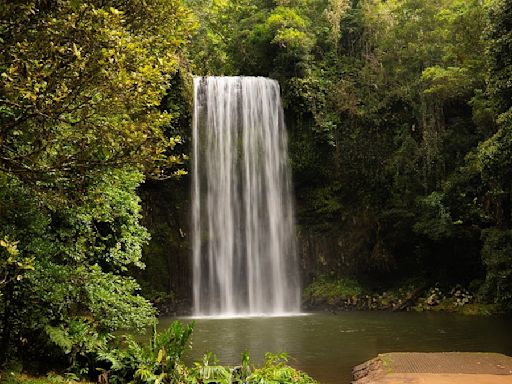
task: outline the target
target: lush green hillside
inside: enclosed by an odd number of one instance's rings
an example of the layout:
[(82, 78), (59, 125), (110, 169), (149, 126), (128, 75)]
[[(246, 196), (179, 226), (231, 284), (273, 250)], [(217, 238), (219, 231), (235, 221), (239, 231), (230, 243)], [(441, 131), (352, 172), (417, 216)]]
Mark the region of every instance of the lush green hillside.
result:
[(471, 285), (481, 299), (510, 308), (511, 281), (510, 234), (511, 225), (510, 142), (510, 26), (507, 21), (511, 5), (508, 1), (409, 0), (397, 1), (298, 0), (271, 2), (244, 1), (214, 2), (213, 8), (195, 2), (190, 5), (202, 22), (190, 53), (197, 74), (236, 74), (269, 76), (279, 79), (282, 87), (291, 137), (290, 150), (294, 174), (299, 230), (306, 283), (316, 276), (355, 277), (367, 286), (389, 286), (404, 278), (421, 277), (430, 282)]

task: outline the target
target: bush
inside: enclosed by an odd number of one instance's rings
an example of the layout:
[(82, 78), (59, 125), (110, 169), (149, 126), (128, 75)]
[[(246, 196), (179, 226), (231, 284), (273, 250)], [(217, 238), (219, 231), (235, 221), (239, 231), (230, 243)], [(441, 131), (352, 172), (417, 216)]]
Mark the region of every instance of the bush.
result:
[(121, 383), (127, 382), (145, 384), (175, 383), (198, 384), (214, 383), (221, 384), (243, 383), (248, 384), (317, 384), (314, 380), (307, 375), (287, 365), (288, 358), (286, 354), (266, 354), (264, 366), (260, 368), (251, 368), (249, 353), (242, 354), (241, 366), (229, 367), (218, 365), (214, 356), (210, 353), (205, 354), (202, 361), (194, 363), (193, 368), (188, 368), (182, 363), (181, 358), (189, 343), (189, 339), (193, 328), (193, 324), (184, 325), (179, 322), (173, 322), (168, 329), (161, 333), (157, 333), (153, 328), (153, 336), (148, 345), (142, 346), (129, 336), (123, 345), (113, 349), (107, 349), (98, 355), (98, 360), (108, 364), (101, 375), (100, 382)]
[(306, 384), (315, 384), (316, 381), (304, 373), (286, 365), (288, 358), (286, 354), (276, 354), (267, 353), (265, 356), (265, 363), (263, 367), (255, 370), (247, 379), (247, 383), (254, 384), (285, 384), (289, 383)]
[(191, 370), (186, 382), (192, 384), (205, 383), (230, 384), (238, 383), (251, 384), (316, 384), (317, 382), (306, 374), (287, 365), (288, 357), (286, 353), (276, 354), (266, 353), (264, 367), (251, 369), (250, 364), (250, 358), (248, 353), (242, 354), (242, 362), (240, 366), (232, 368), (217, 365), (215, 361), (211, 362), (212, 354), (205, 354), (202, 363), (195, 363), (195, 367)]
[(347, 297), (351, 297), (359, 295), (363, 293), (362, 287), (354, 280), (349, 279), (329, 280), (324, 277), (322, 277), (315, 281), (304, 290), (304, 299), (307, 300), (315, 298), (324, 298)]
[(189, 339), (193, 329), (193, 324), (185, 325), (179, 322), (174, 322), (162, 333), (156, 333), (156, 325), (154, 326), (152, 338), (146, 346), (141, 345), (131, 337), (125, 335), (125, 342), (117, 348), (106, 348), (98, 354), (97, 359), (101, 362), (106, 362), (108, 366), (101, 375), (104, 382), (119, 383), (129, 382), (144, 383), (154, 383), (181, 382), (180, 377), (186, 372), (180, 364), (181, 357), (188, 345)]
[(484, 295), (494, 299), (494, 303), (506, 311), (512, 311), (512, 230), (508, 229), (491, 228), (482, 231), (483, 246), (481, 252), (482, 260), (486, 268), (486, 278), (483, 289)]

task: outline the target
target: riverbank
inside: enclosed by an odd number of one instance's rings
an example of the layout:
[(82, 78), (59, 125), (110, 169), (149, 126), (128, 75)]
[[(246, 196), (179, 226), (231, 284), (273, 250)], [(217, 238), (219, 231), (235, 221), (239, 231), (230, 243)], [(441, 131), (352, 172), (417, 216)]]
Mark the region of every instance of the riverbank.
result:
[(467, 353), (451, 352), (449, 353), (386, 353), (355, 367), (353, 371), (353, 384), (461, 384), (465, 383), (478, 384), (507, 384), (512, 383), (512, 357), (495, 353)]
[(438, 283), (429, 284), (423, 281), (417, 281), (407, 282), (395, 287), (385, 290), (372, 290), (366, 289), (353, 280), (347, 279), (339, 279), (333, 280), (320, 278), (305, 288), (303, 298), (303, 306), (305, 311), (326, 311), (334, 313), (348, 311), (409, 311), (422, 312), (427, 311), (456, 313), (467, 315), (480, 315), (489, 316), (499, 312), (495, 305), (484, 302), (474, 289), (467, 288), (459, 284), (452, 286), (444, 286)]
[(90, 381), (80, 380), (74, 375), (68, 373), (62, 375), (52, 372), (45, 375), (37, 376), (7, 370), (0, 372), (0, 383), (5, 384), (96, 384)]
[[(467, 315), (489, 316), (502, 314), (496, 305), (482, 302), (476, 295), (459, 285), (449, 288), (441, 288), (435, 285), (431, 287), (427, 285), (408, 285), (393, 289), (383, 290), (378, 292), (363, 289), (352, 282), (343, 280), (331, 281), (319, 280), (304, 289), (302, 308), (303, 312), (327, 312), (334, 313), (354, 311), (379, 311), (398, 312), (402, 311), (423, 312), (443, 312)], [(186, 299), (177, 300), (173, 295), (160, 294), (148, 297), (158, 310), (160, 316), (166, 317), (171, 316), (191, 316), (191, 301)]]

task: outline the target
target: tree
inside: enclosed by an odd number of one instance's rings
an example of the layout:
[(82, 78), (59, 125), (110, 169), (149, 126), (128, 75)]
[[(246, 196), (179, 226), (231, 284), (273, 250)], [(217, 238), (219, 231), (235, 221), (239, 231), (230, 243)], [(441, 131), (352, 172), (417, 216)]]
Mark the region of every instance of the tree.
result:
[(87, 181), (88, 174), (109, 166), (116, 167), (120, 165), (145, 166), (158, 174), (158, 167), (177, 161), (172, 157), (165, 156), (165, 151), (174, 144), (174, 138), (164, 136), (161, 129), (171, 117), (158, 108), (171, 76), (178, 68), (179, 54), (194, 25), (187, 10), (177, 1), (155, 0), (140, 8), (137, 1), (119, 2), (89, 1), (85, 2), (63, 1), (28, 1), (5, 4), (0, 10), (1, 23), (0, 36), (3, 42), (0, 63), (2, 69), (0, 162), (0, 168), (32, 185), (46, 183), (46, 187), (58, 184), (64, 190), (66, 180), (74, 188)]
[(510, 292), (512, 285), (512, 273), (510, 266), (512, 259), (511, 251), (512, 237), (512, 61), (510, 54), (512, 47), (512, 26), (509, 21), (512, 16), (512, 2), (508, 0), (499, 0), (494, 3), (490, 13), (490, 22), (487, 34), (487, 46), (489, 61), (489, 92), (497, 115), (497, 131), (479, 145), (477, 153), (477, 165), (486, 188), (484, 197), (488, 214), (492, 217), (494, 226), (485, 230), (482, 235), (483, 245), (481, 253), (483, 261), (486, 267), (486, 291), (500, 306), (510, 311), (512, 307), (512, 296)]
[(175, 116), (161, 107), (163, 97), (169, 92), (170, 79), (180, 67), (184, 47), (196, 25), (189, 12), (178, 0), (133, 1), (24, 0), (0, 5), (0, 75), (2, 80), (0, 88), (0, 238), (16, 242), (16, 249), (5, 240), (5, 252), (30, 262), (32, 270), (23, 274), (23, 279), (12, 279), (3, 287), (0, 300), (2, 361), (15, 357), (28, 358), (44, 349), (53, 359), (63, 360), (66, 356), (75, 369), (93, 368), (95, 353), (116, 340), (113, 333), (123, 330), (142, 330), (154, 321), (155, 310), (148, 301), (140, 296), (138, 283), (126, 274), (131, 265), (142, 269), (141, 252), (150, 235), (140, 224), (140, 201), (135, 192), (146, 176), (159, 178), (183, 174), (179, 168), (183, 158), (174, 148), (181, 140), (169, 126)]

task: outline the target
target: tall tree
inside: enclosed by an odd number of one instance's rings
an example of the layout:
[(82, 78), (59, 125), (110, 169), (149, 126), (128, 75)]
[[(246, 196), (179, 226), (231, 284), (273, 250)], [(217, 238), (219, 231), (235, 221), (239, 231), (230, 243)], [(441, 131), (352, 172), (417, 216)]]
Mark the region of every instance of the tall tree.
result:
[[(140, 202), (135, 191), (146, 175), (157, 177), (183, 173), (178, 168), (183, 158), (173, 148), (180, 140), (168, 126), (174, 116), (159, 107), (173, 77), (183, 60), (183, 49), (196, 25), (190, 13), (179, 0), (119, 1), (25, 0), (0, 4), (0, 74), (2, 81), (0, 87), (0, 236), (6, 246), (16, 241), (17, 252), (35, 269), (22, 275), (23, 279), (9, 279), (0, 296), (2, 359), (24, 353), (34, 353), (43, 345), (59, 359), (66, 355), (73, 365), (88, 365), (88, 357), (115, 339), (112, 332), (129, 329), (141, 330), (153, 321), (155, 309), (138, 294), (138, 284), (126, 274), (130, 265), (142, 268), (141, 249), (150, 236), (140, 224)], [(12, 246), (0, 249), (2, 260), (12, 258)]]

